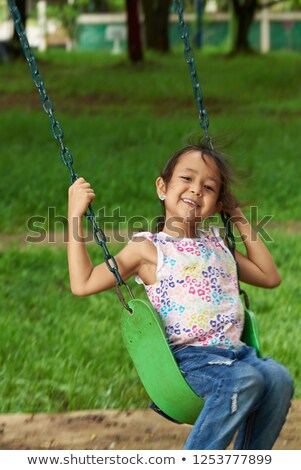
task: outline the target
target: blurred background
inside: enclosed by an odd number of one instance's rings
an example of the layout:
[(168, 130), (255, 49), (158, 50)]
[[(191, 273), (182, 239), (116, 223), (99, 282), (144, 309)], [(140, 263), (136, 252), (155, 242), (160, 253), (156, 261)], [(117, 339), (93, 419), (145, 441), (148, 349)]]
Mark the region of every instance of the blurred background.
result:
[[(122, 307), (113, 291), (85, 298), (76, 298), (70, 293), (66, 253), (67, 194), (70, 178), (60, 158), (60, 149), (52, 134), (49, 119), (42, 109), (39, 96), (13, 27), (6, 1), (0, 0), (0, 310), (0, 379), (1, 383), (0, 412), (5, 413), (147, 407), (148, 400), (122, 342), (119, 323)], [(154, 182), (166, 160), (175, 150), (202, 135), (188, 69), (177, 27), (177, 16), (170, 0), (98, 0), (40, 1), (16, 1), (57, 119), (64, 130), (64, 142), (73, 154), (75, 171), (90, 182), (96, 193), (94, 209), (109, 238), (110, 251), (115, 254), (126, 243), (131, 232), (149, 228), (161, 212)], [(301, 44), (301, 1), (220, 0), (192, 1), (183, 1), (198, 73), (210, 122), (210, 133), (219, 148), (228, 154), (238, 174), (236, 192), (244, 204), (244, 212), (255, 226), (275, 258), (282, 277), (282, 285), (273, 291), (245, 286), (259, 322), (263, 352), (288, 366), (296, 382), (295, 396), (300, 399), (300, 318), (301, 218), (300, 214)], [(94, 264), (104, 261), (102, 251), (91, 241), (89, 251)], [(145, 296), (132, 279), (130, 283), (136, 296)], [(87, 227), (87, 240), (92, 238)]]

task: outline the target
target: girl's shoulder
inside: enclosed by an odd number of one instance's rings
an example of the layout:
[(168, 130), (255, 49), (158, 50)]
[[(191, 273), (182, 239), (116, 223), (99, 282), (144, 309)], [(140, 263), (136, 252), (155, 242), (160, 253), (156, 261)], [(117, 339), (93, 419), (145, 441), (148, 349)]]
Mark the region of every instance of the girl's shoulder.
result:
[(152, 233), (147, 231), (143, 231), (139, 232), (132, 234), (132, 238), (129, 240), (130, 242), (134, 241), (136, 242), (141, 241), (147, 239), (151, 241), (154, 239), (155, 235), (155, 234)]
[(140, 242), (144, 242), (147, 240), (153, 244), (155, 244), (155, 246), (158, 242), (162, 242), (166, 239), (166, 235), (162, 232), (157, 232), (153, 233), (148, 231), (141, 231), (143, 232), (138, 232), (132, 235), (132, 237), (129, 241), (129, 243), (132, 242), (136, 242), (136, 243)]
[(129, 240), (129, 244), (135, 245), (135, 246), (139, 251), (142, 262), (148, 262), (152, 263), (156, 261), (157, 251), (155, 245), (156, 235), (150, 232), (144, 231), (146, 232), (140, 232), (133, 234), (131, 239)]

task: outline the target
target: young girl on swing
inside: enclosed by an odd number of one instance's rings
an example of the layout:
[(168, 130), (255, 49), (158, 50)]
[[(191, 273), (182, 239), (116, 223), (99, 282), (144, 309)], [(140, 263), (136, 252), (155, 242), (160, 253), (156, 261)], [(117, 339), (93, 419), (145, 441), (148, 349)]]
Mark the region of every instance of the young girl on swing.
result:
[[(181, 370), (190, 386), (206, 402), (185, 444), (185, 449), (226, 449), (237, 431), (234, 448), (264, 450), (271, 449), (280, 432), (289, 409), (293, 391), (292, 380), (286, 368), (270, 358), (259, 359), (254, 348), (246, 346), (241, 340), (244, 322), (244, 310), (239, 294), (236, 263), (227, 245), (219, 235), (217, 228), (199, 229), (200, 223), (222, 210), (229, 213), (234, 224), (240, 233), (246, 249), (246, 256), (235, 250), (241, 281), (256, 286), (268, 288), (276, 287), (282, 281), (270, 253), (250, 225), (240, 209), (230, 187), (230, 172), (223, 155), (203, 145), (191, 145), (180, 150), (170, 159), (156, 182), (157, 193), (164, 207), (164, 217), (156, 233), (142, 232), (135, 235), (130, 243), (115, 257), (123, 281), (135, 274), (137, 283), (143, 283), (150, 301), (163, 321), (168, 341)], [(79, 178), (69, 189), (69, 217), (70, 229), (68, 252), (70, 279), (72, 292), (77, 295), (87, 295), (102, 292), (115, 286), (115, 278), (104, 263), (93, 267), (83, 241), (79, 241), (75, 233), (83, 238), (82, 218), (89, 204), (95, 197), (93, 189), (83, 178)]]

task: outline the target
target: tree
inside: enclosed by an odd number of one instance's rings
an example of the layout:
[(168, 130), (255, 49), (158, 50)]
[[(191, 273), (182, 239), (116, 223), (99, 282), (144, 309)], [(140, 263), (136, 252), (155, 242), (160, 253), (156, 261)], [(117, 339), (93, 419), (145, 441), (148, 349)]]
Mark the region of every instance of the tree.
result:
[(301, 0), (287, 0), (286, 2), (287, 10), (290, 11), (296, 11), (301, 10)]
[[(0, 61), (7, 61), (11, 59), (19, 57), (22, 53), (22, 49), (19, 42), (19, 37), (15, 28), (14, 30), (13, 36), (12, 40), (5, 42), (0, 42)], [(15, 3), (20, 13), (21, 19), (25, 28), (27, 18), (26, 11), (26, 1), (22, 0), (15, 0)]]
[(119, 11), (123, 11), (124, 7), (124, 0), (90, 0), (89, 3), (88, 11), (105, 12)]
[[(231, 54), (237, 54), (241, 53), (245, 54), (253, 52), (253, 51), (249, 43), (248, 35), (255, 15), (256, 10), (257, 10), (269, 7), (273, 5), (283, 3), (285, 0), (277, 0), (265, 1), (265, 3), (260, 3), (259, 0), (230, 0), (232, 7), (232, 11), (233, 15), (232, 20)], [(301, 0), (292, 0), (297, 4), (301, 4)]]
[(77, 28), (77, 18), (87, 7), (89, 3), (89, 0), (59, 0), (55, 1), (48, 1), (49, 5), (47, 7), (47, 16), (55, 18), (60, 21), (63, 27), (68, 34), (67, 49), (70, 50), (73, 48), (76, 36)]
[[(22, 0), (15, 0), (15, 4), (18, 9), (20, 13), (21, 19), (24, 26), (25, 28), (26, 24), (27, 15), (26, 12), (26, 1)], [(13, 42), (14, 44), (17, 43), (19, 40), (18, 35), (15, 29), (14, 30)]]
[(128, 51), (130, 60), (135, 63), (143, 60), (142, 46), (141, 41), (140, 26), (139, 19), (138, 4), (138, 0), (126, 0), (127, 17), (128, 31)]
[(145, 29), (146, 45), (148, 48), (163, 52), (169, 52), (168, 24), (168, 20), (171, 3), (171, 0), (142, 0), (143, 9), (145, 17)]
[(248, 53), (252, 52), (252, 48), (249, 44), (248, 34), (258, 5), (258, 0), (232, 0), (233, 10), (233, 14), (232, 35), (232, 53)]

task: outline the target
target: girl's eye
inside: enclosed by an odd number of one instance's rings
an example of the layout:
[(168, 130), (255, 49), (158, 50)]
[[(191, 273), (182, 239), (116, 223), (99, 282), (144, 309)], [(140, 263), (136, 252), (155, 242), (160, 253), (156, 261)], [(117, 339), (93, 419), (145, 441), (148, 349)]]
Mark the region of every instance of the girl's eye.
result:
[(191, 177), (183, 176), (180, 177), (186, 181), (190, 181), (193, 179)]
[(204, 188), (211, 191), (215, 191), (213, 190), (215, 189), (207, 185), (204, 185)]

